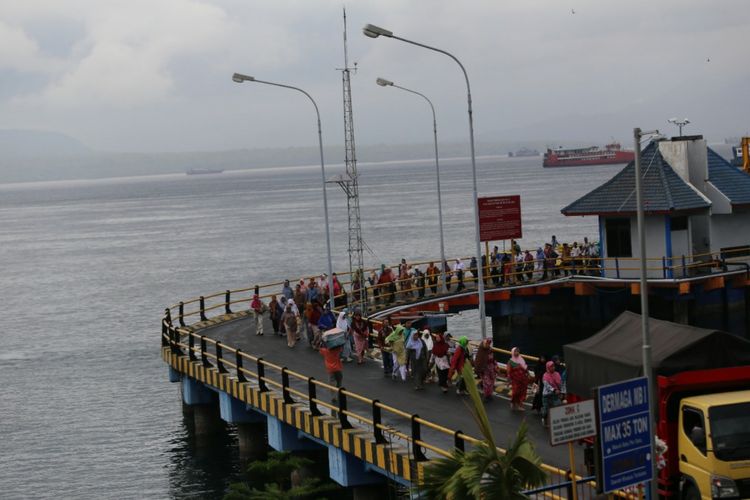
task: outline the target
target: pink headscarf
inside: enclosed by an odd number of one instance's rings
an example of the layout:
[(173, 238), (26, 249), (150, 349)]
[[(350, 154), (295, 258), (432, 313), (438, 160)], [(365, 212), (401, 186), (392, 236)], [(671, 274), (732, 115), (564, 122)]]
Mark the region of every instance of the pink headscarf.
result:
[(543, 376), (543, 381), (548, 382), (554, 389), (560, 391), (562, 384), (561, 377), (559, 373), (555, 371), (555, 365), (553, 361), (548, 361), (546, 364), (546, 371)]
[(511, 361), (525, 369), (527, 368), (527, 365), (524, 359), (520, 354), (520, 349), (519, 351), (518, 347), (513, 347), (511, 351)]

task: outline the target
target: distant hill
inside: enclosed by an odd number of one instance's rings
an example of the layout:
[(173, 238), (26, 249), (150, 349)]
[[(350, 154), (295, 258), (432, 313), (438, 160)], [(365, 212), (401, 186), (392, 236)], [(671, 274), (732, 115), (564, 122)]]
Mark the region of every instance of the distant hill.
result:
[(84, 155), (92, 151), (79, 141), (73, 138), (58, 132), (27, 130), (14, 130), (0, 130), (0, 155), (18, 157), (44, 157), (64, 155)]

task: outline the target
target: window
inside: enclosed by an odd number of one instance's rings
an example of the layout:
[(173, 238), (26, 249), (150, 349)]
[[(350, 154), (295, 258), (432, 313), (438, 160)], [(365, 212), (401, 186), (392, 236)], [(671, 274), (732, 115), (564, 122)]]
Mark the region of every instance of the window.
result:
[(683, 431), (689, 439), (703, 455), (706, 455), (706, 437), (703, 414), (700, 410), (687, 407), (684, 407), (682, 416), (683, 426)]
[(672, 217), (670, 223), (672, 231), (687, 230), (688, 228), (688, 219), (685, 215), (680, 217)]
[(630, 219), (626, 218), (611, 218), (605, 220), (606, 242), (606, 251), (608, 257), (632, 257), (631, 240)]

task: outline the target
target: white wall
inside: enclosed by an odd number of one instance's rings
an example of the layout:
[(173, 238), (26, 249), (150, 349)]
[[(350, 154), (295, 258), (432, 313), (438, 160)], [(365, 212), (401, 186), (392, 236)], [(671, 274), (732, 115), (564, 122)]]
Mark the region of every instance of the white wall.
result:
[[(665, 217), (661, 215), (645, 216), (645, 232), (647, 265), (647, 276), (655, 278), (663, 278), (662, 257), (666, 256), (666, 236)], [(605, 254), (604, 265), (606, 269), (605, 276), (612, 278), (617, 277), (616, 265), (619, 265), (619, 278), (636, 278), (640, 276), (639, 264), (640, 248), (638, 236), (637, 217), (634, 216), (630, 218), (632, 258), (608, 258), (608, 250), (605, 243)], [(602, 240), (606, 242), (606, 224), (604, 224)]]
[(750, 212), (741, 212), (728, 215), (713, 215), (711, 218), (711, 230), (712, 250), (718, 252), (720, 248), (726, 247), (750, 245)]

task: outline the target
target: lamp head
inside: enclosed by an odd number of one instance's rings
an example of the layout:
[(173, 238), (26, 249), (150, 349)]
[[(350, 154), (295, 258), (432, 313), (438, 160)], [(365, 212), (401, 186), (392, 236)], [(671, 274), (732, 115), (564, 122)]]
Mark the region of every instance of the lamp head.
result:
[(389, 86), (393, 86), (393, 82), (390, 81), (379, 77), (376, 80), (377, 85), (384, 87)]
[(246, 81), (255, 81), (255, 78), (251, 76), (245, 75), (238, 73), (234, 73), (232, 77), (232, 80), (237, 83), (242, 83)]
[(363, 34), (371, 38), (376, 38), (380, 36), (392, 37), (393, 33), (390, 31), (371, 24), (366, 24), (363, 29)]

